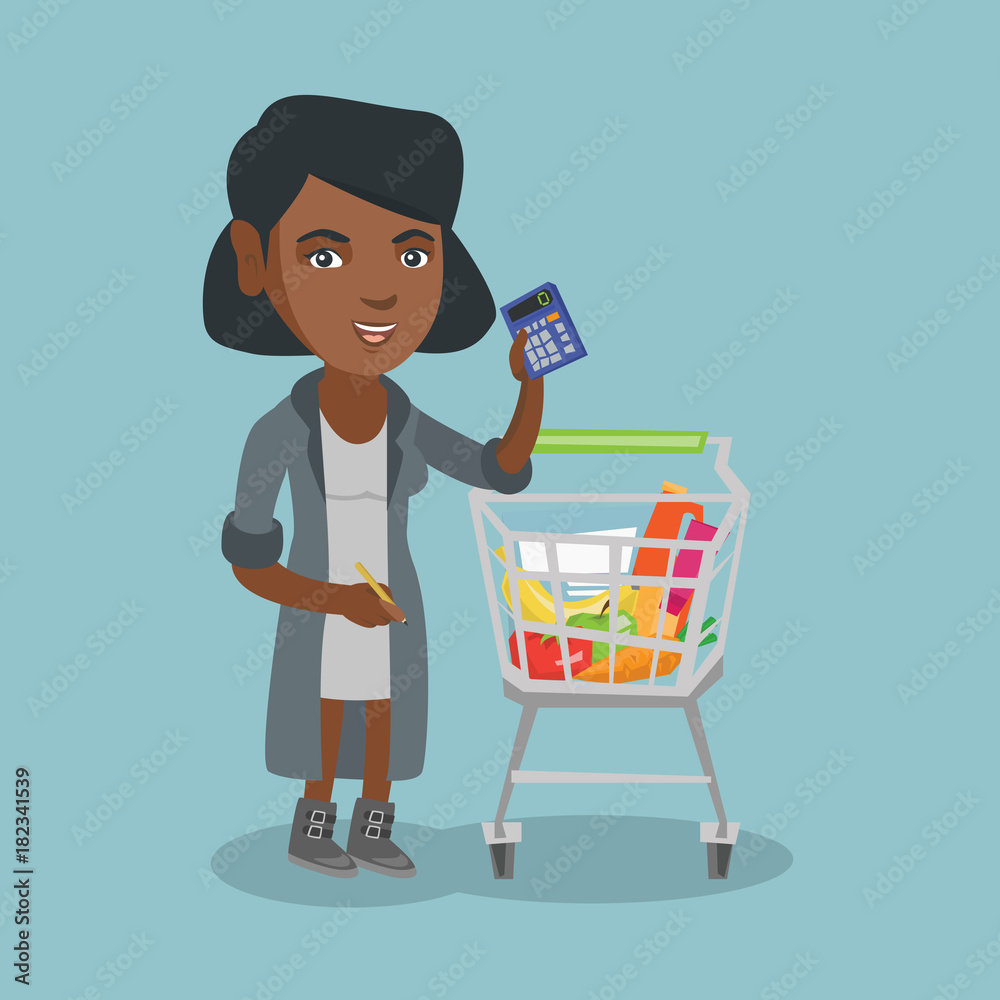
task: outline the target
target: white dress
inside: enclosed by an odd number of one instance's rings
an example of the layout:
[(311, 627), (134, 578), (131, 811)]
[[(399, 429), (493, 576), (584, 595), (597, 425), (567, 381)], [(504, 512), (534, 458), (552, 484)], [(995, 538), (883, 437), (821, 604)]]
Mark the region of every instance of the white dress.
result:
[[(338, 435), (321, 414), (321, 436), (325, 484), (329, 555), (329, 581), (349, 585), (364, 582), (354, 563), (361, 562), (378, 583), (386, 583), (388, 575), (387, 501), (387, 423), (372, 440), (359, 444), (347, 442)], [(374, 700), (388, 698), (390, 689), (389, 626), (363, 627), (338, 614), (327, 614), (324, 619), (321, 671), (321, 697), (344, 700)]]

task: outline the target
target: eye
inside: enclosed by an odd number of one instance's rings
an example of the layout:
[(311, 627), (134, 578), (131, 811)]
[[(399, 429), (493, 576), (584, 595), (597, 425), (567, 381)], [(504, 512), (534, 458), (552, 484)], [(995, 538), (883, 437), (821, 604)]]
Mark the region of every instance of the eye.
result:
[(311, 265), (318, 268), (333, 268), (342, 266), (343, 260), (336, 252), (328, 248), (322, 248), (306, 255), (310, 261)]
[(402, 254), (400, 259), (404, 266), (410, 268), (418, 268), (423, 266), (429, 261), (429, 255), (426, 251), (413, 248), (407, 250)]

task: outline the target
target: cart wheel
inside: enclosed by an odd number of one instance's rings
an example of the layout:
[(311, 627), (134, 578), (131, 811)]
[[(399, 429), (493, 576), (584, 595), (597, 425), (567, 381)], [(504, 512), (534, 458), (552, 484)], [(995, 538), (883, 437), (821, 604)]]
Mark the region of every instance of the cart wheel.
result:
[(511, 842), (500, 842), (489, 845), (494, 876), (495, 879), (513, 879), (514, 853), (515, 844)]
[(710, 879), (727, 879), (733, 844), (727, 843), (707, 843), (708, 874)]

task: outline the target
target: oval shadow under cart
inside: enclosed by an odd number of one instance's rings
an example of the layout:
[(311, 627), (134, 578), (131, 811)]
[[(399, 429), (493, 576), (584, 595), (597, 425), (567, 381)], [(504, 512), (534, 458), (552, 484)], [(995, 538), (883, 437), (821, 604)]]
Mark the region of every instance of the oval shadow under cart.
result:
[(523, 819), (524, 842), (516, 845), (512, 879), (494, 879), (489, 852), (479, 824), (442, 829), (397, 823), (392, 839), (411, 854), (419, 872), (415, 878), (396, 879), (365, 871), (350, 879), (335, 878), (304, 869), (287, 861), (289, 825), (270, 828), (249, 845), (246, 838), (221, 846), (212, 859), (212, 869), (222, 881), (243, 892), (278, 901), (329, 907), (349, 901), (352, 907), (394, 905), (437, 898), (456, 893), (535, 902), (588, 903), (662, 901), (710, 895), (746, 888), (773, 879), (791, 867), (792, 856), (785, 846), (749, 831), (740, 831), (726, 879), (709, 879), (705, 844), (700, 843), (698, 822), (650, 817), (621, 817), (610, 828), (603, 816), (548, 816)]

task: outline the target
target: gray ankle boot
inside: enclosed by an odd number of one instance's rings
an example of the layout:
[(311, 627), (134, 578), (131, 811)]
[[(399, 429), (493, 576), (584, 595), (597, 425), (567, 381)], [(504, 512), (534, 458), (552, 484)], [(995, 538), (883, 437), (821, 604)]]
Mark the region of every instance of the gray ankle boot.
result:
[(408, 856), (389, 839), (394, 818), (394, 804), (358, 797), (355, 806), (348, 838), (347, 851), (359, 867), (394, 877), (413, 877), (416, 873), (416, 868)]
[(355, 877), (359, 870), (351, 858), (333, 841), (333, 829), (336, 819), (336, 804), (303, 798), (299, 798), (293, 817), (289, 845), (288, 860), (297, 865), (325, 874), (341, 877)]

